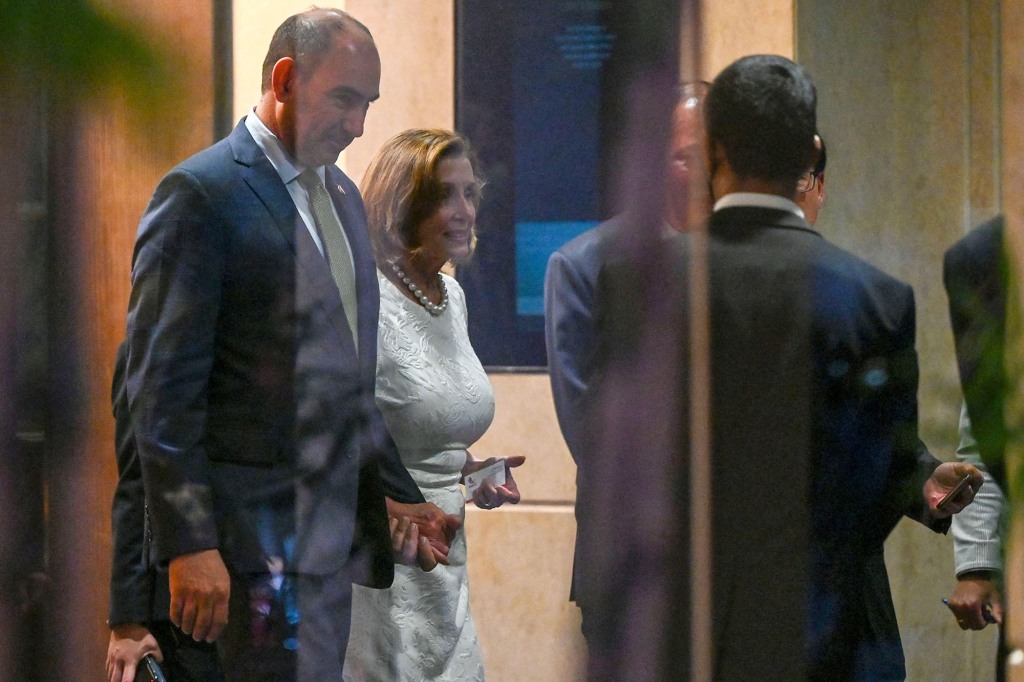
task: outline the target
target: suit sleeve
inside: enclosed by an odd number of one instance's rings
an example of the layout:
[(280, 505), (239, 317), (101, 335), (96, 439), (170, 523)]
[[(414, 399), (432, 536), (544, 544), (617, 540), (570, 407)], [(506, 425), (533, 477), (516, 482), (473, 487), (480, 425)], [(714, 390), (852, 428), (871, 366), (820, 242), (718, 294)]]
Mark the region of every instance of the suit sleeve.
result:
[(154, 576), (144, 563), (145, 504), (143, 482), (128, 413), (125, 368), (127, 357), (127, 346), (123, 342), (118, 349), (112, 388), (112, 399), (115, 422), (115, 445), (118, 473), (112, 507), (112, 527), (113, 549), (108, 618), (108, 625), (112, 627), (128, 623), (147, 623), (151, 616), (151, 600), (154, 588)]
[(128, 348), (127, 385), (129, 406), (149, 506), (156, 560), (162, 563), (178, 556), (219, 546), (214, 516), (209, 467), (202, 440), (207, 420), (208, 389), (224, 271), (224, 259), (228, 246), (209, 199), (193, 175), (176, 169), (161, 181), (142, 219), (135, 248), (127, 334)]
[(944, 534), (948, 532), (951, 524), (951, 518), (937, 519), (932, 517), (923, 493), (924, 484), (941, 462), (932, 455), (923, 442), (919, 440), (917, 452), (915, 473), (912, 478), (907, 495), (909, 501), (904, 515), (926, 526), (932, 530)]
[(935, 519), (931, 517), (923, 492), (924, 485), (940, 462), (933, 457), (919, 437), (918, 408), (917, 396), (919, 381), (918, 359), (915, 347), (916, 329), (916, 316), (913, 291), (906, 286), (906, 302), (902, 319), (897, 332), (897, 345), (891, 361), (894, 389), (891, 407), (894, 413), (894, 430), (893, 472), (889, 497), (903, 515), (925, 525), (934, 531), (944, 533), (948, 531), (950, 519)]
[(584, 426), (584, 402), (595, 367), (596, 348), (594, 299), (595, 283), (588, 280), (565, 254), (556, 251), (549, 259), (544, 284), (545, 308), (545, 334), (550, 378), (557, 417), (563, 436), (576, 463), (580, 463)]

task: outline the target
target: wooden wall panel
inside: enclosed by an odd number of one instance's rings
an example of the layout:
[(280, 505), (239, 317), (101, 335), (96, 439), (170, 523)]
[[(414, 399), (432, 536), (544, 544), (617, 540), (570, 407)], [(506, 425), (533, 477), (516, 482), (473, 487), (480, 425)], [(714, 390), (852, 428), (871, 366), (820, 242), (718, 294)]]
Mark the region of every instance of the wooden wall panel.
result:
[(192, 1), (185, 12), (176, 0), (107, 0), (102, 9), (127, 20), (146, 43), (165, 54), (173, 77), (161, 84), (162, 98), (157, 102), (132, 101), (130, 88), (97, 92), (76, 106), (56, 112), (51, 124), (50, 165), (51, 228), (50, 395), (47, 429), (47, 524), (50, 574), (53, 581), (46, 638), (54, 655), (49, 679), (99, 679), (108, 640), (106, 620), (110, 557), (110, 501), (116, 478), (110, 396), (113, 356), (123, 335), (130, 282), (130, 261), (138, 220), (159, 178), (175, 163), (212, 142), (212, 0)]

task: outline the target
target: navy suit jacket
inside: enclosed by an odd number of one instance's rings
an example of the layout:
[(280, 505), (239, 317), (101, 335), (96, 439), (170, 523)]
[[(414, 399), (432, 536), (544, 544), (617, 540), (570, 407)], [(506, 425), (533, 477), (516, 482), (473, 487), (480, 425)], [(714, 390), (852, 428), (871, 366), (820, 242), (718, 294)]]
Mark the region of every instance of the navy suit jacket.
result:
[(355, 580), (378, 587), (390, 584), (393, 570), (383, 494), (411, 503), (423, 498), (397, 458), (373, 399), (379, 295), (362, 202), (356, 186), (337, 167), (327, 166), (326, 184), (351, 245), (357, 283), (359, 354), (354, 346), (334, 279), (274, 168), (241, 122), (230, 136), (180, 164), (161, 180), (141, 220), (134, 253), (127, 335), (127, 394), (149, 512), (150, 562), (160, 564), (182, 554), (218, 547), (230, 569), (241, 573), (266, 571), (268, 557), (282, 557), (288, 570), (314, 574), (334, 573), (351, 560)]
[[(937, 465), (918, 438), (914, 300), (911, 288), (825, 240), (793, 212), (736, 206), (715, 212), (709, 223), (711, 474), (713, 584), (706, 590), (714, 613), (715, 679), (885, 679), (902, 671), (902, 654), (882, 553), (884, 540), (902, 516), (907, 515), (942, 531), (949, 523), (930, 520), (922, 496), (922, 483)], [(656, 284), (672, 307), (657, 319), (637, 319), (636, 283), (652, 262), (606, 265), (600, 285), (601, 363), (609, 366), (603, 382), (618, 374), (626, 379), (595, 390), (633, 413), (620, 415), (627, 424), (672, 397), (648, 394), (653, 376), (633, 375), (631, 367), (644, 367), (638, 340), (651, 333), (678, 348), (678, 368), (660, 368), (678, 380), (678, 452), (659, 452), (640, 439), (616, 451), (601, 450), (601, 415), (591, 424), (597, 433), (590, 477), (597, 486), (584, 513), (596, 537), (583, 537), (577, 596), (598, 610), (597, 621), (614, 642), (648, 626), (622, 620), (636, 608), (622, 602), (638, 576), (620, 569), (642, 556), (645, 581), (664, 580), (670, 605), (646, 610), (646, 618), (664, 618), (662, 655), (683, 672), (689, 640), (689, 369), (688, 288), (691, 239), (684, 234), (655, 256), (674, 260), (673, 271)], [(661, 518), (677, 519), (672, 534), (651, 533), (646, 527)], [(653, 473), (622, 484), (640, 464)], [(615, 536), (608, 528), (645, 529)]]
[(545, 277), (545, 335), (552, 392), (560, 429), (577, 466), (583, 463), (586, 426), (584, 416), (591, 393), (589, 388), (598, 370), (597, 357), (598, 340), (596, 335), (598, 282), (602, 267), (612, 257), (618, 236), (629, 227), (630, 221), (627, 216), (618, 216), (571, 240), (553, 253), (548, 262)]
[[(620, 215), (576, 237), (554, 252), (549, 259), (545, 276), (545, 335), (550, 379), (555, 409), (561, 432), (577, 468), (576, 508), (577, 527), (588, 521), (579, 511), (586, 507), (589, 492), (585, 471), (587, 466), (587, 416), (600, 370), (598, 359), (598, 283), (603, 266), (613, 258), (619, 237), (628, 231), (632, 221), (629, 216)], [(581, 534), (578, 529), (569, 599), (576, 600), (577, 573), (581, 570)], [(587, 623), (584, 615), (584, 629), (586, 634)]]
[(148, 623), (155, 619), (169, 620), (169, 593), (166, 573), (147, 565), (145, 558), (146, 511), (142, 474), (129, 417), (125, 374), (127, 362), (127, 345), (123, 342), (118, 349), (114, 369), (111, 398), (115, 423), (115, 451), (117, 460), (118, 476), (112, 503), (112, 565), (109, 600), (108, 623), (111, 627), (128, 623)]

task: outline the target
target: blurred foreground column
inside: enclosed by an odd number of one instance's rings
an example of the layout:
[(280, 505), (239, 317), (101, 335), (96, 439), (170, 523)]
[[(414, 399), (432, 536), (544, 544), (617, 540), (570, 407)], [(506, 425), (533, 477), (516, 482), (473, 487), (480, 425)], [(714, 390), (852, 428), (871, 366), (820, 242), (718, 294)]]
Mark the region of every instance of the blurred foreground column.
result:
[(1013, 682), (1024, 682), (1024, 594), (1024, 507), (1021, 503), (1024, 450), (1024, 348), (1024, 213), (1024, 195), (1020, 191), (1024, 184), (1024, 109), (1024, 54), (1020, 49), (1024, 36), (1024, 4), (1018, 0), (1003, 0), (1002, 5), (1002, 96), (1003, 140), (1003, 203), (1006, 219), (1006, 237), (1011, 266), (1011, 285), (1007, 323), (1007, 368), (1011, 382), (1011, 395), (1006, 402), (1006, 417), (1011, 439), (1006, 448), (1007, 468), (1012, 514), (1010, 537), (1007, 549), (1006, 575), (1007, 587), (1007, 638), (1009, 647), (1015, 651), (1008, 662), (1007, 679)]
[(0, 579), (0, 676), (4, 679), (101, 679), (108, 635), (106, 619), (110, 556), (110, 501), (116, 478), (109, 393), (114, 350), (124, 332), (132, 245), (138, 220), (157, 180), (176, 161), (209, 144), (212, 138), (212, 0), (184, 5), (170, 0), (66, 0), (58, 4), (16, 0), (5, 5), (0, 82), (11, 101), (0, 115), (0, 338)]

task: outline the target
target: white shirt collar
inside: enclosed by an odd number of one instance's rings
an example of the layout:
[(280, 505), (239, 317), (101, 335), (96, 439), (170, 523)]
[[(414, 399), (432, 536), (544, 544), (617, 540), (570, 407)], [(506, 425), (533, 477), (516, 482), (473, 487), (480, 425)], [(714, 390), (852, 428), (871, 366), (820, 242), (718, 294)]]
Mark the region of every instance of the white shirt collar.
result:
[[(267, 157), (278, 174), (286, 185), (297, 179), (304, 168), (300, 167), (290, 156), (279, 139), (258, 117), (253, 110), (245, 119), (246, 127), (259, 147)], [(316, 170), (323, 183), (325, 171), (323, 165)]]
[(748, 192), (734, 192), (721, 197), (714, 205), (713, 209), (714, 213), (724, 208), (737, 207), (757, 207), (781, 210), (793, 213), (801, 218), (806, 219), (802, 209), (794, 202), (779, 195)]

